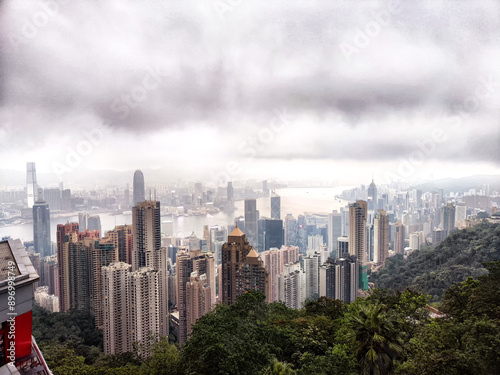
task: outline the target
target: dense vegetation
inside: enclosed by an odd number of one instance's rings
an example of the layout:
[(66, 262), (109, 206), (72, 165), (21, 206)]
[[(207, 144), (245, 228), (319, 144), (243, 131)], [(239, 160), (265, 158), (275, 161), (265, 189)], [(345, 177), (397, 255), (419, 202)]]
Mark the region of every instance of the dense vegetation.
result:
[[(55, 375), (120, 374), (304, 374), (379, 374), (418, 375), (434, 374), (459, 375), (500, 375), (500, 269), (500, 261), (483, 265), (488, 273), (477, 280), (470, 278), (449, 288), (443, 296), (440, 307), (446, 315), (440, 318), (430, 318), (426, 308), (427, 296), (408, 290), (404, 293), (376, 288), (368, 298), (360, 298), (350, 305), (324, 298), (308, 302), (303, 310), (292, 310), (280, 303), (267, 304), (263, 295), (258, 292), (248, 292), (230, 306), (221, 305), (198, 321), (189, 340), (181, 350), (165, 341), (156, 343), (153, 356), (147, 360), (142, 360), (134, 353), (106, 357), (101, 354), (92, 364), (86, 364), (83, 356), (77, 355), (79, 338), (82, 331), (78, 322), (64, 334), (54, 334), (52, 343), (49, 336), (43, 336), (42, 348), (47, 361)], [(63, 335), (68, 335), (68, 344), (60, 342)]]
[(484, 222), (474, 227), (452, 233), (439, 245), (435, 248), (427, 247), (419, 251), (412, 252), (406, 259), (401, 255), (397, 255), (388, 259), (384, 268), (370, 275), (370, 281), (374, 282), (377, 288), (395, 289), (402, 291), (408, 288), (431, 296), (432, 301), (439, 301), (446, 290), (452, 285), (463, 281), (470, 277), (477, 278), (487, 273), (482, 263), (500, 260), (500, 225)]
[[(289, 309), (281, 303), (266, 304), (263, 294), (249, 291), (230, 306), (221, 305), (198, 321), (189, 340), (182, 349), (164, 339), (154, 345), (153, 355), (144, 361), (139, 354), (142, 348), (136, 347), (134, 353), (106, 357), (102, 352), (102, 335), (95, 327), (91, 314), (80, 311), (52, 314), (38, 307), (33, 310), (33, 332), (54, 375), (122, 374), (126, 375), (181, 374), (394, 374), (402, 375), (453, 374), (500, 374), (500, 237), (500, 225), (484, 223), (473, 228), (454, 233), (435, 249), (425, 249), (411, 254), (406, 260), (399, 256), (388, 259), (386, 267), (372, 277), (378, 287), (366, 298), (359, 298), (349, 305), (324, 298), (308, 302), (303, 310)], [(426, 306), (432, 299), (445, 316), (430, 318)]]

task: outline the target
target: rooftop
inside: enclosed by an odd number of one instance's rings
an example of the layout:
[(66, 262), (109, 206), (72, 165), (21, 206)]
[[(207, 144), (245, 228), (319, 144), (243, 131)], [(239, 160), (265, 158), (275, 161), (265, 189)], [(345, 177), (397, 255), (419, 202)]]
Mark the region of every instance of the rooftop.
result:
[(244, 234), (237, 226), (230, 234), (229, 236), (235, 236), (239, 237), (244, 235)]

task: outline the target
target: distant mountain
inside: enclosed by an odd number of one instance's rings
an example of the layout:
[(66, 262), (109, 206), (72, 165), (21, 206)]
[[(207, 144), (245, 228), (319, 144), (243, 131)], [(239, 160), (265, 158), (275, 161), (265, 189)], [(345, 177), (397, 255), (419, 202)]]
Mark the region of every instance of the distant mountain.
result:
[(483, 184), (490, 184), (490, 192), (495, 191), (500, 191), (500, 175), (476, 175), (456, 179), (452, 178), (433, 180), (412, 186), (412, 188), (427, 191), (431, 191), (439, 189), (442, 189), (446, 192), (466, 192), (471, 189), (475, 189), (477, 190), (482, 189)]
[(452, 233), (439, 245), (435, 248), (429, 248), (412, 252), (405, 260), (402, 254), (394, 256), (387, 260), (385, 266), (377, 272), (370, 275), (369, 279), (377, 288), (404, 290), (409, 288), (422, 293), (431, 295), (434, 301), (439, 301), (445, 290), (453, 284), (461, 282), (470, 276), (476, 278), (487, 272), (482, 263), (500, 260), (500, 224), (495, 224), (484, 222), (474, 227)]

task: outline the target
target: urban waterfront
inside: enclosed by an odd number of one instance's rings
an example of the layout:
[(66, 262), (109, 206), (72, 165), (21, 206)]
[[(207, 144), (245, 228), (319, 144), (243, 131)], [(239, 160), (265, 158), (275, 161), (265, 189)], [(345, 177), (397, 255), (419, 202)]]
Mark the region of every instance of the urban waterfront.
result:
[[(281, 212), (282, 220), (289, 213), (295, 217), (306, 212), (327, 214), (333, 210), (337, 210), (346, 205), (347, 201), (335, 197), (351, 187), (340, 186), (329, 188), (287, 188), (275, 190), (281, 198)], [(244, 200), (235, 201), (236, 210), (232, 212), (220, 212), (214, 215), (192, 216), (163, 216), (161, 221), (174, 221), (174, 237), (180, 237), (188, 236), (194, 231), (198, 237), (203, 237), (203, 225), (218, 225), (225, 226), (234, 224), (234, 217), (244, 216)], [(0, 238), (7, 236), (24, 241), (33, 241), (33, 223), (0, 227)], [(132, 213), (115, 215), (110, 213), (100, 213), (102, 232), (110, 231), (117, 225), (132, 224)], [(65, 217), (51, 217), (51, 240), (55, 243), (57, 225), (69, 222), (78, 222), (78, 215), (72, 215)], [(258, 197), (257, 206), (261, 217), (270, 217), (270, 197)]]

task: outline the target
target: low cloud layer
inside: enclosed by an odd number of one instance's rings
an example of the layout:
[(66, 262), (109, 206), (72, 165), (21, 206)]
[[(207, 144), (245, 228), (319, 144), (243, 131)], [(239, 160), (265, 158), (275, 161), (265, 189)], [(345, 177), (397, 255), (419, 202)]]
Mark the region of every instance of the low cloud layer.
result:
[[(197, 1), (181, 4), (171, 1), (32, 1), (3, 0), (0, 10), (0, 142), (9, 142), (9, 156), (28, 147), (42, 150), (50, 137), (60, 137), (62, 143), (81, 138), (82, 132), (105, 127), (116, 134), (116, 143), (108, 143), (109, 152), (121, 150), (134, 141), (161, 134), (167, 142), (186, 142), (207, 130), (214, 137), (205, 139), (216, 146), (201, 149), (217, 149), (220, 158), (236, 154), (233, 145), (254, 137), (254, 157), (262, 159), (320, 159), (370, 161), (406, 158), (419, 141), (424, 142), (436, 128), (442, 128), (447, 138), (430, 154), (430, 158), (461, 161), (499, 162), (500, 128), (500, 4), (495, 1), (429, 1), (403, 2), (391, 8), (388, 2), (313, 1)], [(258, 139), (258, 129), (267, 129), (275, 112), (285, 110), (293, 120), (268, 143)], [(148, 145), (141, 144), (136, 147), (138, 156), (148, 165)], [(450, 119), (459, 115), (461, 122), (459, 126)], [(101, 166), (107, 167), (104, 151)]]

